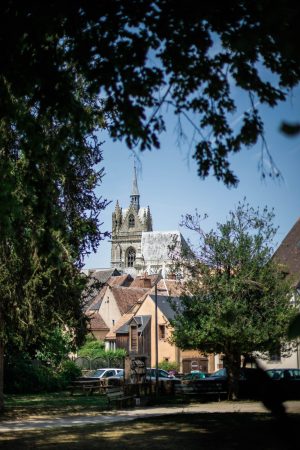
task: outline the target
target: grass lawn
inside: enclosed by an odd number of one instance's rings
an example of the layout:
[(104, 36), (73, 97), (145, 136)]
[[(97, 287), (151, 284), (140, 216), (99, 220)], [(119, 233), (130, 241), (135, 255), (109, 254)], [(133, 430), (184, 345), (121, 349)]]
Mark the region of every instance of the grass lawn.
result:
[(34, 415), (66, 415), (74, 413), (102, 411), (107, 408), (107, 401), (105, 397), (97, 394), (91, 396), (87, 396), (82, 394), (76, 394), (72, 395), (68, 392), (59, 392), (55, 393), (30, 395), (6, 395), (4, 399), (5, 408), (5, 412), (2, 417), (3, 419), (16, 417), (23, 418)]

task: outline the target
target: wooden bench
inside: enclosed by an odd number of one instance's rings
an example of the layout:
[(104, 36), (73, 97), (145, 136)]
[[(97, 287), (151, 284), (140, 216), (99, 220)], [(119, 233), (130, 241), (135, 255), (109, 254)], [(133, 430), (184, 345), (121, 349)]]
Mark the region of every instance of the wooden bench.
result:
[(110, 407), (114, 405), (117, 407), (121, 408), (131, 406), (133, 406), (134, 402), (134, 396), (132, 395), (127, 395), (125, 394), (123, 389), (119, 387), (109, 387), (106, 392), (106, 397), (108, 401), (108, 404)]
[(217, 398), (218, 400), (219, 401), (227, 395), (227, 392), (222, 389), (221, 387), (217, 386), (215, 390), (201, 390), (197, 389), (197, 387), (192, 384), (176, 384), (175, 387), (175, 395), (181, 396), (183, 398), (192, 397), (200, 399), (206, 399), (206, 401), (208, 397), (212, 398), (213, 397)]
[(185, 398), (186, 397), (191, 396), (195, 396), (195, 391), (193, 387), (193, 386), (186, 384), (175, 384), (174, 389), (175, 395), (180, 396)]
[(81, 391), (87, 395), (92, 395), (93, 392), (105, 393), (105, 389), (100, 381), (101, 380), (88, 380), (90, 379), (85, 380), (81, 379), (82, 380), (76, 380), (71, 383), (67, 388), (71, 393), (72, 396), (75, 390), (76, 391)]

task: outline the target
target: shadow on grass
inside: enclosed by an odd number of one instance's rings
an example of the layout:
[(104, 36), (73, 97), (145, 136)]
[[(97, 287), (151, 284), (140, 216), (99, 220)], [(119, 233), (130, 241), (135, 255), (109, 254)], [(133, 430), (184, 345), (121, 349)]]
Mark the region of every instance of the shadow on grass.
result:
[(41, 448), (45, 450), (65, 450), (72, 449), (88, 450), (97, 449), (124, 450), (136, 448), (140, 450), (192, 450), (196, 449), (215, 450), (239, 449), (248, 450), (286, 450), (298, 447), (291, 444), (297, 438), (300, 425), (300, 416), (290, 414), (284, 422), (276, 420), (267, 414), (237, 413), (211, 413), (189, 414), (182, 414), (145, 419), (102, 426), (98, 425), (90, 425), (74, 428), (64, 428), (45, 430), (3, 433), (0, 439), (1, 449), (27, 450), (34, 448)]

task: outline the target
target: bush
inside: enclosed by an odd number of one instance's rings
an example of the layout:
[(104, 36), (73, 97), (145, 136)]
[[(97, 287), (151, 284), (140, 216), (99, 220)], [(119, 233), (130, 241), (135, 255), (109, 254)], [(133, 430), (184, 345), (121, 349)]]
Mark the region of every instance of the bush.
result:
[(5, 393), (18, 393), (20, 394), (27, 393), (50, 392), (59, 389), (60, 385), (57, 375), (51, 368), (40, 364), (38, 365), (34, 364), (30, 361), (24, 360), (19, 360), (5, 368), (4, 377), (4, 389)]
[(174, 362), (167, 361), (163, 361), (159, 363), (158, 366), (160, 368), (167, 371), (174, 370), (178, 372), (179, 370), (179, 364), (174, 361)]
[(58, 370), (40, 363), (33, 362), (27, 359), (18, 359), (6, 366), (4, 376), (4, 389), (5, 393), (22, 394), (31, 393), (52, 392), (62, 390), (66, 388), (70, 381), (81, 375), (81, 371), (74, 362), (67, 360), (62, 363), (60, 369)]
[(58, 375), (60, 383), (60, 385), (62, 389), (66, 388), (71, 381), (82, 375), (81, 369), (74, 362), (70, 360), (65, 360), (61, 365)]

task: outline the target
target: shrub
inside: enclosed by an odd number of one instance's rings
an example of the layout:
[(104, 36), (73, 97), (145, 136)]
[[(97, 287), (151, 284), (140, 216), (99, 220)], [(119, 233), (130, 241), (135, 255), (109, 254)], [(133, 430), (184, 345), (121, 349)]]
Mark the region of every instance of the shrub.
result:
[(22, 359), (20, 358), (13, 361), (5, 367), (4, 378), (4, 389), (5, 393), (22, 394), (31, 393), (52, 392), (65, 389), (66, 387), (72, 380), (81, 375), (81, 371), (73, 361), (67, 360), (62, 363), (59, 370), (35, 361), (33, 362), (26, 358)]
[(175, 362), (167, 361), (163, 361), (158, 364), (158, 367), (167, 371), (168, 371), (172, 370), (179, 371), (179, 364), (174, 361)]
[(81, 370), (74, 362), (70, 360), (67, 360), (62, 363), (58, 374), (60, 385), (62, 389), (66, 388), (69, 383), (78, 377), (82, 375)]

